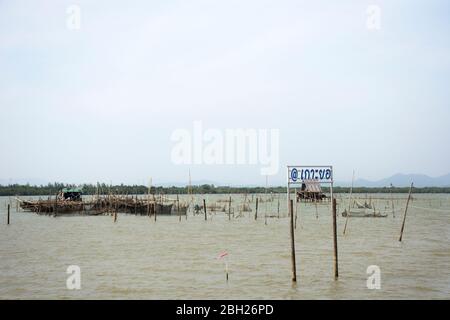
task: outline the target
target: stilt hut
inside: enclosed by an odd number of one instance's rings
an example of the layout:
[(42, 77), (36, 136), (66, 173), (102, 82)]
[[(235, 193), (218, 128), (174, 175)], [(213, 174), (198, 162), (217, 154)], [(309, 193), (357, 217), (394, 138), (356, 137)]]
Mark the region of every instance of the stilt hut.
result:
[(304, 180), (301, 187), (301, 190), (297, 192), (297, 202), (301, 202), (302, 201), (307, 202), (322, 201), (328, 198), (326, 196), (322, 191), (322, 190), (321, 186), (319, 182), (315, 180)]

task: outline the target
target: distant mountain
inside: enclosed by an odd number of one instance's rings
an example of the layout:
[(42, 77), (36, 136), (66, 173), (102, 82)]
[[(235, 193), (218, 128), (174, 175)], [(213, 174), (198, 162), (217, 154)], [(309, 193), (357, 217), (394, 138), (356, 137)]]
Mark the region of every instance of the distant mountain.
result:
[[(413, 182), (415, 187), (450, 187), (450, 174), (438, 177), (430, 177), (426, 175), (420, 174), (396, 174), (388, 178), (383, 179), (376, 181), (371, 181), (364, 179), (359, 179), (355, 180), (354, 187), (384, 187), (390, 186), (391, 182), (394, 187), (405, 187), (410, 186), (411, 182)], [(346, 183), (340, 185), (351, 185), (351, 183)]]
[[(431, 177), (421, 174), (396, 174), (390, 177), (376, 181), (372, 181), (365, 179), (356, 179), (354, 185), (356, 187), (389, 187), (392, 182), (394, 187), (408, 187), (412, 181), (416, 187), (450, 187), (450, 174), (438, 177)], [(230, 183), (207, 180), (194, 180), (190, 183), (195, 186), (209, 184), (207, 185), (238, 187), (264, 187), (264, 184), (258, 183), (253, 184), (249, 183), (240, 184), (238, 183)], [(7, 185), (11, 183), (37, 185), (47, 185), (47, 181), (40, 179), (0, 179), (0, 185)], [(157, 182), (153, 184), (157, 186), (168, 187), (174, 186), (177, 187), (183, 187), (188, 185), (187, 181), (183, 182)], [(351, 181), (336, 181), (334, 186), (351, 187)], [(285, 186), (285, 182), (273, 182), (268, 184), (271, 186)]]
[[(375, 181), (371, 181), (366, 179), (356, 179), (354, 185), (356, 187), (389, 187), (391, 183), (395, 187), (409, 187), (412, 181), (415, 187), (450, 187), (450, 174), (438, 177), (431, 177), (421, 174), (396, 174), (391, 177)], [(218, 186), (245, 187), (260, 187), (265, 185), (259, 184), (233, 184), (207, 180), (199, 180), (195, 181), (192, 181), (192, 185), (201, 185), (206, 184)], [(187, 186), (186, 182), (171, 182), (158, 184), (164, 187), (176, 186), (178, 187)], [(339, 186), (347, 187), (351, 186), (351, 181), (341, 182), (337, 181), (334, 185)], [(270, 186), (284, 186), (284, 183), (271, 183)]]

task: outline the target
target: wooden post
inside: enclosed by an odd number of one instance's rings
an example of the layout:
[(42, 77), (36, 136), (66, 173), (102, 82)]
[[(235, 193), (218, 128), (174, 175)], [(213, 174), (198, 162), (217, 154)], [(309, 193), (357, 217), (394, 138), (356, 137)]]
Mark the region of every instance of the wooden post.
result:
[(268, 201), (267, 197), (268, 181), (268, 177), (266, 174), (266, 182), (265, 195), (264, 200), (265, 198), (265, 207), (264, 222), (266, 226), (267, 224), (267, 213)]
[[(265, 225), (267, 225), (267, 210), (268, 209), (266, 209), (264, 217), (265, 219)], [(267, 206), (265, 207), (267, 208)]]
[(11, 224), (10, 223), (10, 204), (8, 204), (7, 207), (7, 225)]
[(412, 189), (413, 185), (413, 183), (411, 183), (411, 184), (408, 196), (405, 210), (402, 224), (400, 236), (399, 240), (401, 243), (403, 234), (406, 218), (406, 216), (410, 200), (411, 196)]
[(278, 205), (277, 210), (278, 218), (280, 218), (280, 198), (279, 200), (280, 197), (278, 193)]
[(295, 249), (294, 230), (294, 223), (293, 204), (293, 200), (290, 200), (289, 206), (290, 216), (290, 228), (291, 248), (291, 252), (292, 272), (292, 281), (295, 282), (297, 281), (296, 272), (296, 264)]
[[(157, 219), (157, 204), (158, 206), (157, 197), (156, 199), (155, 194), (153, 198), (154, 202), (154, 220), (156, 223)], [(155, 188), (155, 192), (156, 194), (156, 190)]]
[(333, 211), (333, 229), (334, 249), (334, 271), (335, 279), (339, 278), (338, 277), (338, 253), (337, 234), (337, 226), (336, 211), (337, 211), (336, 207), (337, 207), (335, 198), (334, 197), (332, 201)]
[(231, 219), (231, 195), (229, 198), (229, 206), (228, 215), (230, 221)]
[[(346, 219), (343, 234), (345, 235), (347, 227), (349, 216), (350, 218), (351, 202), (352, 194), (353, 190), (354, 180), (355, 175), (355, 171), (353, 169), (352, 183), (350, 191), (349, 199), (348, 210)], [(367, 195), (366, 196), (367, 198)]]
[(151, 187), (152, 181), (150, 177), (149, 184), (147, 192), (147, 214), (150, 218), (150, 197)]
[(58, 202), (57, 200), (58, 194), (57, 192), (55, 199), (55, 205), (54, 214), (55, 218), (57, 216), (58, 206)]
[(117, 221), (117, 211), (115, 211), (114, 214), (114, 223), (118, 222)]
[(256, 201), (255, 216), (255, 220), (257, 220), (258, 206), (258, 199), (259, 199), (257, 196)]
[(203, 203), (204, 213), (205, 221), (207, 221), (207, 214), (206, 203), (205, 199), (203, 199)]
[(315, 200), (315, 205), (316, 217), (316, 221), (318, 218), (318, 211), (317, 200)]
[[(296, 231), (297, 223), (297, 213), (298, 207), (297, 198), (296, 201), (294, 217), (294, 228)], [(295, 194), (297, 194), (296, 190), (295, 189)]]
[(179, 222), (181, 222), (181, 216), (179, 202), (179, 196), (177, 193), (177, 210), (179, 218)]
[(392, 192), (393, 185), (391, 184), (390, 192), (391, 194), (392, 210), (392, 215), (394, 219), (395, 217), (395, 213), (394, 204), (394, 200)]

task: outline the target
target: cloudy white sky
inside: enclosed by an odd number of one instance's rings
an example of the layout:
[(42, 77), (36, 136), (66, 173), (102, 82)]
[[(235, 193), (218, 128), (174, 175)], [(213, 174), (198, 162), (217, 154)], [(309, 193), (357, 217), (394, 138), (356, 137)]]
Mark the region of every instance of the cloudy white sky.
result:
[[(269, 183), (284, 183), (286, 164), (332, 164), (337, 180), (350, 180), (354, 168), (358, 177), (375, 180), (397, 173), (422, 173), (435, 176), (450, 173), (450, 90), (450, 3), (446, 1), (233, 1), (45, 1), (1, 0), (0, 5), (0, 178), (7, 181), (26, 180), (35, 181), (143, 183), (152, 177), (154, 183), (187, 182), (189, 168), (193, 179), (238, 184), (265, 184), (258, 165), (176, 165), (171, 161), (172, 133), (177, 129), (193, 130), (193, 121), (200, 120), (204, 127), (222, 130), (237, 128), (262, 129), (280, 129), (279, 174), (269, 178)], [(371, 30), (366, 27), (368, 5), (377, 5), (381, 10), (380, 30)], [(67, 8), (74, 4), (81, 9), (81, 28), (73, 31), (67, 27)]]

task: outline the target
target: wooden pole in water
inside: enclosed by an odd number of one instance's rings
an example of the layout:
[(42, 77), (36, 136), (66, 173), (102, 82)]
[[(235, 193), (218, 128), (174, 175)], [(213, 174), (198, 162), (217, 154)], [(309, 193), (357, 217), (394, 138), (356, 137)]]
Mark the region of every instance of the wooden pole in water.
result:
[(147, 214), (150, 218), (150, 197), (151, 187), (152, 181), (150, 177), (149, 184), (147, 192)]
[(58, 198), (58, 194), (57, 192), (55, 199), (55, 203), (54, 216), (56, 217), (58, 209), (58, 203), (57, 196)]
[(206, 205), (206, 201), (207, 200), (203, 199), (203, 203), (204, 213), (205, 221), (207, 221), (207, 214)]
[(267, 225), (267, 208), (268, 204), (267, 206), (268, 201), (267, 197), (268, 181), (268, 177), (266, 174), (266, 180), (265, 197), (265, 212), (264, 217), (265, 225)]
[(407, 210), (408, 210), (408, 206), (410, 201), (411, 195), (413, 184), (412, 182), (411, 184), (408, 196), (405, 210), (402, 224), (400, 236), (399, 240), (401, 243), (403, 234), (406, 218)]
[(179, 202), (179, 196), (177, 193), (177, 210), (179, 218), (179, 222), (181, 222), (181, 216)]
[(267, 209), (265, 212), (264, 219), (265, 217), (264, 221), (265, 219), (265, 225), (267, 225)]
[(349, 216), (350, 216), (351, 204), (352, 193), (353, 189), (354, 181), (355, 172), (353, 169), (352, 183), (350, 191), (349, 202), (347, 215), (345, 224), (343, 234), (345, 235), (348, 222)]
[(257, 196), (256, 201), (255, 216), (255, 220), (257, 220), (258, 206), (258, 199), (259, 199)]
[(292, 281), (295, 282), (297, 281), (296, 270), (296, 264), (295, 249), (294, 230), (294, 224), (293, 205), (293, 200), (290, 200), (289, 206), (290, 216), (290, 232), (291, 248), (291, 252), (292, 272)]
[(337, 234), (337, 224), (336, 213), (337, 209), (336, 200), (334, 197), (332, 201), (333, 211), (333, 231), (334, 251), (334, 271), (335, 279), (339, 278), (338, 277), (338, 253)]
[(114, 223), (118, 222), (117, 221), (117, 209), (114, 213)]
[(315, 204), (316, 214), (316, 221), (318, 218), (318, 211), (317, 200), (315, 200)]
[(231, 219), (231, 195), (229, 198), (229, 204), (228, 217), (230, 221)]
[[(298, 203), (296, 198), (295, 211), (294, 224), (294, 228), (296, 231), (297, 223), (297, 219)], [(294, 190), (295, 194), (297, 194), (297, 190), (295, 188)]]
[(392, 210), (392, 215), (394, 219), (395, 217), (394, 201), (392, 191), (393, 186), (391, 182), (390, 192), (391, 194)]
[(280, 217), (280, 196), (278, 193), (278, 200), (277, 213), (279, 219)]
[(8, 204), (7, 207), (7, 225), (11, 224), (10, 223), (10, 204)]
[(229, 279), (228, 267), (228, 264), (226, 260), (225, 265), (226, 279), (227, 283)]

